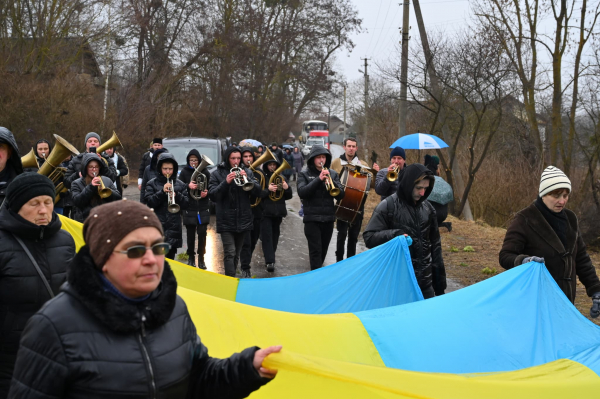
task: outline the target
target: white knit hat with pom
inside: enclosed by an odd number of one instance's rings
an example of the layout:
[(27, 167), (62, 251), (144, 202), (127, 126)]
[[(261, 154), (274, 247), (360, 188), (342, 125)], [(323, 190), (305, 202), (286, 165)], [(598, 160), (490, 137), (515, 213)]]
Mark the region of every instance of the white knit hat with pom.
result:
[(547, 194), (555, 190), (560, 189), (568, 189), (571, 193), (571, 183), (568, 177), (559, 169), (553, 166), (548, 166), (542, 174), (540, 183), (539, 192), (539, 196), (542, 197)]

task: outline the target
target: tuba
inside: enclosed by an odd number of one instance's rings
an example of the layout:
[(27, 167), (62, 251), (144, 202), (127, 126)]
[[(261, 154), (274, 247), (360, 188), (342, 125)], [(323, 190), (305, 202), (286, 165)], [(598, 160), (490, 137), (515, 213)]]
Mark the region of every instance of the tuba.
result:
[(270, 192), (269, 197), (272, 201), (278, 201), (282, 199), (284, 194), (283, 186), (283, 178), (280, 176), (282, 172), (288, 169), (292, 168), (286, 160), (282, 160), (282, 164), (275, 170), (269, 181), (269, 185), (272, 184), (277, 184), (277, 192)]
[(66, 170), (66, 168), (58, 166), (70, 155), (78, 155), (79, 151), (64, 139), (54, 133), (54, 137), (56, 141), (53, 149), (45, 159), (44, 164), (39, 168), (38, 173), (48, 177), (55, 184), (55, 204), (59, 201), (61, 193), (68, 191), (68, 190), (61, 181), (64, 177)]
[(23, 168), (34, 168), (39, 169), (39, 165), (38, 163), (36, 154), (34, 149), (32, 148), (30, 152), (21, 158), (21, 160)]
[(168, 176), (167, 177), (167, 183), (172, 185), (168, 193), (168, 211), (171, 213), (178, 213), (180, 210), (180, 206), (176, 204), (175, 199), (175, 193), (174, 182), (170, 179), (170, 175)]
[(96, 153), (100, 154), (110, 148), (114, 147), (119, 146), (123, 149), (123, 146), (117, 136), (115, 132), (113, 130), (113, 134), (110, 139), (96, 148)]
[[(341, 191), (336, 187), (335, 186), (332, 179), (330, 173), (325, 180), (325, 185), (326, 189), (329, 193), (331, 196), (335, 197), (339, 195)], [(321, 163), (322, 170), (330, 171), (329, 170), (329, 169), (324, 166), (324, 163)]]
[[(268, 161), (272, 160), (276, 160), (276, 158), (268, 148), (267, 148), (263, 155), (262, 155), (253, 163), (249, 167), (258, 177), (258, 181), (261, 187), (261, 191), (265, 189), (266, 181), (264, 174), (259, 168), (262, 164)], [(261, 199), (259, 196), (251, 206), (253, 208), (260, 204)]]
[(194, 172), (191, 177), (191, 182), (196, 182), (197, 186), (196, 190), (190, 190), (190, 197), (195, 200), (200, 200), (202, 191), (207, 190), (207, 177), (201, 172), (209, 165), (215, 165), (207, 156), (201, 155), (201, 162)]

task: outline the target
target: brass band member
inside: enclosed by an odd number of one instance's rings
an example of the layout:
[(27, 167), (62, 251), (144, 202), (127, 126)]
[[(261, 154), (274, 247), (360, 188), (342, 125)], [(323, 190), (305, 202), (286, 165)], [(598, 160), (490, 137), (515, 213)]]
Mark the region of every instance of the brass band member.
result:
[(108, 168), (97, 153), (86, 153), (81, 163), (82, 177), (72, 182), (71, 188), (74, 211), (73, 219), (83, 223), (89, 214), (90, 210), (99, 205), (121, 199), (121, 195), (110, 178), (106, 176)]
[[(331, 153), (322, 146), (313, 146), (307, 160), (307, 166), (299, 174), (297, 186), (299, 196), (303, 202), (304, 218), (304, 230), (308, 243), (311, 271), (320, 268), (323, 264), (333, 232), (335, 217), (335, 211), (334, 198), (341, 199), (344, 195), (337, 172), (328, 169), (331, 164)], [(337, 196), (332, 195), (336, 189), (340, 192)]]
[(162, 225), (164, 231), (165, 241), (170, 244), (170, 249), (166, 256), (168, 259), (174, 259), (178, 248), (182, 248), (182, 224), (181, 211), (188, 208), (189, 201), (188, 192), (185, 184), (181, 180), (177, 179), (178, 164), (173, 155), (169, 153), (164, 153), (159, 156), (156, 168), (157, 172), (157, 177), (149, 181), (146, 187), (146, 200), (149, 207), (153, 208)]
[[(356, 253), (356, 247), (363, 220), (364, 205), (358, 210), (360, 213), (356, 217), (352, 225), (345, 221), (338, 219), (336, 223), (338, 233), (337, 237), (336, 256), (336, 261), (338, 262), (344, 259), (346, 237), (348, 237), (347, 258), (353, 257)], [(369, 167), (365, 161), (361, 161), (356, 154), (357, 150), (357, 142), (355, 138), (346, 138), (343, 143), (345, 153), (333, 160), (331, 168), (341, 175), (343, 169), (348, 165), (364, 166)], [(374, 162), (373, 167), (374, 171), (379, 171), (379, 166)], [(375, 187), (375, 176), (373, 176), (371, 182), (371, 187)]]
[(142, 181), (144, 174), (144, 172), (148, 166), (150, 166), (152, 160), (154, 156), (154, 152), (158, 150), (163, 148), (163, 143), (162, 138), (154, 138), (152, 142), (149, 150), (143, 155), (141, 163), (139, 168), (138, 175), (138, 188), (141, 193), (141, 198), (144, 192), (144, 188), (142, 185)]
[(207, 229), (210, 222), (210, 216), (208, 192), (208, 183), (210, 180), (210, 174), (207, 167), (201, 172), (205, 180), (205, 188), (199, 192), (201, 198), (197, 200), (192, 198), (191, 194), (194, 190), (198, 190), (197, 182), (191, 180), (192, 176), (197, 168), (200, 164), (201, 156), (197, 149), (192, 149), (187, 156), (187, 164), (181, 171), (179, 178), (188, 188), (189, 205), (187, 209), (183, 211), (183, 223), (186, 228), (187, 243), (188, 265), (196, 267), (195, 237), (198, 236), (198, 267), (202, 269), (206, 269), (204, 257), (206, 250)]
[(118, 190), (122, 196), (123, 192), (123, 188), (121, 180), (122, 177), (128, 175), (129, 172), (125, 158), (121, 154), (117, 153), (114, 147), (107, 149), (102, 155), (111, 160), (115, 166), (116, 170), (116, 179), (115, 183)]
[(20, 156), (16, 142), (12, 133), (7, 129), (3, 127), (0, 127), (0, 206), (4, 199), (7, 186), (17, 175), (23, 173), (23, 169)]
[[(85, 138), (85, 152), (75, 156), (72, 159), (65, 174), (64, 183), (65, 187), (70, 189), (73, 182), (85, 174), (85, 171), (82, 173), (82, 164), (85, 154), (90, 153), (91, 147), (97, 148), (100, 146), (101, 142), (100, 136), (94, 132), (89, 132)], [(116, 175), (116, 169), (114, 164), (111, 160), (104, 158), (107, 162), (108, 166), (104, 175), (114, 182)]]
[[(401, 147), (395, 147), (390, 154), (390, 167), (382, 169), (377, 173), (375, 188), (376, 193), (380, 195), (382, 201), (386, 198), (397, 192), (399, 183), (402, 177), (402, 173), (405, 167), (405, 161), (406, 157), (404, 149)], [(396, 180), (391, 181), (388, 178), (388, 173), (390, 169), (395, 169), (397, 174)]]
[[(270, 195), (262, 200), (264, 204), (263, 217), (261, 223), (261, 239), (263, 252), (265, 259), (266, 267), (268, 272), (274, 272), (275, 268), (275, 253), (277, 249), (280, 233), (280, 228), (283, 218), (287, 216), (287, 210), (285, 201), (291, 199), (293, 194), (292, 190), (283, 174), (279, 175), (281, 179), (281, 187), (275, 184), (268, 183), (274, 173), (281, 164), (278, 160), (272, 160), (265, 162), (262, 166)], [(273, 200), (272, 195), (278, 195), (282, 197), (278, 201)]]

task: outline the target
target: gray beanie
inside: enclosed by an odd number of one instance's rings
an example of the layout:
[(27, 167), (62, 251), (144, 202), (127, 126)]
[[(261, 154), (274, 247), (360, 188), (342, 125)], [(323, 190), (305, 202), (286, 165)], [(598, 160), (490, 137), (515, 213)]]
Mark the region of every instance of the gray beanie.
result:
[(571, 183), (568, 177), (559, 169), (553, 166), (548, 166), (542, 174), (540, 183), (539, 192), (539, 196), (540, 198), (553, 191), (559, 189), (568, 189), (571, 193)]
[(101, 144), (102, 142), (100, 137), (97, 133), (93, 132), (89, 132), (87, 135), (86, 133), (84, 145), (86, 145), (89, 138), (93, 137), (98, 139), (99, 143)]

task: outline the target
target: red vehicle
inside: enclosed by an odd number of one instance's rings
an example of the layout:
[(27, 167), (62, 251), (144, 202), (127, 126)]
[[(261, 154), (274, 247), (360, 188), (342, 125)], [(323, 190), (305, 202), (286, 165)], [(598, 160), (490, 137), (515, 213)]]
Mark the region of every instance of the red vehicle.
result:
[(326, 147), (329, 151), (330, 149), (329, 131), (323, 130), (314, 130), (309, 132), (309, 136), (307, 142), (307, 144), (311, 141), (317, 140), (320, 141), (322, 140), (322, 145)]

